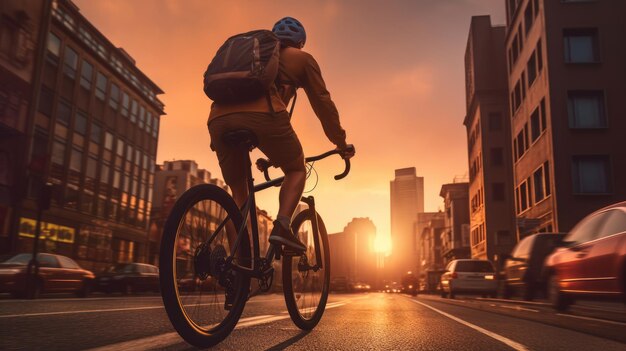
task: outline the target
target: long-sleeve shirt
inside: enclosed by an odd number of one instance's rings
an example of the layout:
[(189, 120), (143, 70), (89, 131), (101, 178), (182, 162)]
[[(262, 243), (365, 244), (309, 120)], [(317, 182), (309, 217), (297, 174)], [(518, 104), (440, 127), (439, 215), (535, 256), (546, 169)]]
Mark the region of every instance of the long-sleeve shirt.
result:
[[(297, 87), (303, 88), (316, 115), (320, 121), (324, 131), (329, 140), (339, 147), (346, 147), (346, 134), (340, 123), (338, 111), (331, 98), (321, 74), (320, 68), (313, 56), (299, 49), (287, 47), (280, 50), (280, 66), (278, 78), (278, 90), (274, 85), (270, 89), (270, 96), (274, 112), (286, 111), (286, 106), (294, 95)], [(210, 114), (209, 120), (232, 113), (241, 112), (271, 112), (268, 103), (266, 96), (245, 103), (231, 104), (221, 104), (213, 103)]]

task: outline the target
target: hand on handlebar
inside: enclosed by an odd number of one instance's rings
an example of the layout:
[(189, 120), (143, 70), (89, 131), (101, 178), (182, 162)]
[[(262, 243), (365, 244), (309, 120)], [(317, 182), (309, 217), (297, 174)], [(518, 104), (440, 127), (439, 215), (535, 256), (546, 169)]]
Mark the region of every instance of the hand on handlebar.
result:
[(336, 149), (344, 160), (348, 160), (354, 156), (355, 154), (355, 148), (353, 144), (346, 144), (348, 145), (344, 148), (341, 148), (337, 147)]

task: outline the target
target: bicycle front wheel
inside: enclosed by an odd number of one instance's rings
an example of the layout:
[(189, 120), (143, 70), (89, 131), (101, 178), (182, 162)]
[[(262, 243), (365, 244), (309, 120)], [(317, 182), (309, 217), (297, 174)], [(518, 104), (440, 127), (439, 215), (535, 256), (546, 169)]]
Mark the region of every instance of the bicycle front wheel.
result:
[(298, 256), (284, 255), (282, 262), (283, 289), (288, 311), (293, 322), (300, 328), (304, 330), (311, 330), (318, 324), (324, 312), (328, 297), (330, 277), (330, 263), (329, 246), (326, 228), (319, 214), (317, 214), (318, 232), (314, 234), (312, 221), (315, 217), (312, 210), (308, 209), (299, 213), (295, 218), (292, 224), (292, 230), (307, 247), (306, 253)]
[[(233, 330), (241, 315), (248, 297), (250, 282), (249, 276), (234, 271), (228, 261), (232, 256), (232, 262), (250, 268), (250, 247), (247, 232), (243, 236), (235, 253), (234, 245), (236, 228), (242, 226), (242, 216), (234, 201), (227, 192), (217, 186), (209, 184), (202, 184), (190, 188), (176, 201), (165, 224), (160, 251), (160, 282), (163, 301), (168, 316), (173, 326), (185, 341), (197, 347), (204, 348), (212, 346), (223, 340)], [(233, 306), (228, 310), (225, 304), (227, 294)], [(227, 233), (227, 229), (230, 225), (231, 238)]]

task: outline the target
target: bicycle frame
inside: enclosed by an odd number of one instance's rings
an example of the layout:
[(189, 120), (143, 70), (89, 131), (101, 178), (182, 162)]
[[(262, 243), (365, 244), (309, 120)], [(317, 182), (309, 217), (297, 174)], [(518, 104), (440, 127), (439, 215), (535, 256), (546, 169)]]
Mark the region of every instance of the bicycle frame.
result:
[[(281, 185), (285, 176), (279, 178), (271, 179), (268, 172), (269, 162), (265, 161), (262, 166), (266, 182), (255, 186), (251, 168), (252, 167), (249, 150), (242, 149), (247, 155), (246, 175), (248, 192), (249, 194), (247, 200), (240, 209), (243, 219), (241, 227), (237, 228), (237, 236), (234, 244), (231, 249), (231, 254), (225, 261), (233, 270), (247, 274), (254, 278), (262, 278), (273, 272), (273, 268), (271, 265), (274, 259), (280, 259), (281, 252), (271, 243), (264, 258), (261, 260), (258, 227), (258, 222), (256, 210), (256, 204), (255, 193), (271, 187)], [(233, 262), (234, 254), (237, 250), (243, 237), (246, 233), (247, 226), (249, 216), (252, 233), (253, 257), (251, 268), (241, 266)], [(301, 201), (305, 202), (314, 215), (311, 220), (314, 240), (316, 251), (316, 262), (321, 256), (321, 252), (319, 238), (319, 231), (314, 198), (311, 196), (307, 197), (301, 197)], [(313, 162), (335, 154), (340, 154), (340, 150), (332, 150), (320, 155), (306, 158), (304, 162)], [(228, 215), (207, 241), (209, 244), (223, 228), (229, 219)], [(344, 172), (334, 177), (337, 180), (344, 178), (350, 172), (350, 162), (346, 158)], [(323, 267), (321, 260), (309, 267), (316, 271)]]

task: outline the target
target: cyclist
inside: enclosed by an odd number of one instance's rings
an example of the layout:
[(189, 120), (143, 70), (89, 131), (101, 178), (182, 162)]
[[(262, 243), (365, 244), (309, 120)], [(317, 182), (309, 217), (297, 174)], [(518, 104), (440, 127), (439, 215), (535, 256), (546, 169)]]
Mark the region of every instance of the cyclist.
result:
[[(221, 104), (213, 103), (208, 122), (212, 150), (216, 152), (225, 182), (231, 187), (235, 202), (241, 207), (248, 197), (245, 155), (223, 143), (221, 137), (226, 132), (238, 129), (249, 129), (255, 133), (259, 142), (258, 147), (269, 159), (273, 165), (281, 168), (285, 175), (279, 194), (279, 210), (269, 240), (272, 244), (285, 246), (297, 252), (304, 252), (307, 248), (291, 231), (291, 218), (302, 195), (306, 179), (306, 172), (302, 147), (299, 140), (292, 127), (286, 107), (298, 88), (304, 88), (313, 109), (320, 121), (327, 138), (341, 150), (346, 150), (346, 134), (340, 123), (338, 112), (325, 85), (320, 69), (313, 56), (301, 50), (306, 41), (306, 32), (299, 21), (289, 16), (277, 21), (272, 30), (281, 41), (280, 64), (277, 84), (270, 87), (271, 110), (267, 97), (243, 103), (231, 104)], [(354, 151), (342, 151), (342, 157), (347, 160), (354, 155)]]

